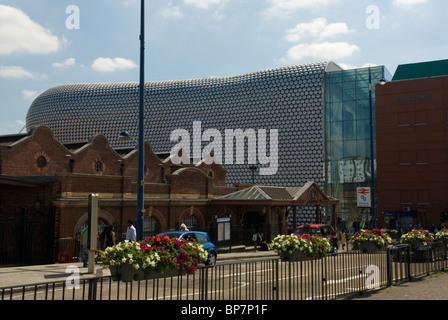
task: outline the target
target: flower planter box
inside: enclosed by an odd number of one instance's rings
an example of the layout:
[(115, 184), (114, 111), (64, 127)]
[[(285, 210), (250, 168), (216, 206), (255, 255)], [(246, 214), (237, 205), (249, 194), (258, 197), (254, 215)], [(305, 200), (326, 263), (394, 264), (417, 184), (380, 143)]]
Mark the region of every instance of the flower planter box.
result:
[(162, 278), (174, 277), (186, 275), (187, 272), (185, 271), (179, 271), (175, 269), (167, 269), (162, 272), (150, 271), (145, 271), (144, 274), (144, 279), (146, 280), (150, 280)]
[(380, 249), (375, 243), (371, 242), (362, 242), (360, 243), (359, 244), (359, 248), (362, 253), (377, 253), (381, 250)]
[(420, 240), (416, 240), (414, 241), (410, 244), (412, 248), (415, 248), (416, 249), (424, 247), (424, 243)]
[(432, 244), (434, 240), (434, 239), (433, 235), (426, 230), (420, 229), (415, 229), (401, 236), (400, 243), (410, 244), (408, 245), (410, 245), (412, 249), (416, 249), (420, 248), (425, 247)]
[(313, 260), (316, 258), (311, 256), (310, 256), (300, 251), (296, 251), (292, 253), (287, 252), (279, 253), (279, 254), (281, 261), (286, 262), (291, 262), (304, 261)]
[(121, 266), (121, 281), (125, 282), (140, 281), (144, 279), (144, 270), (140, 269), (136, 269), (130, 264), (126, 263)]
[(388, 245), (392, 242), (392, 240), (389, 234), (378, 229), (369, 230), (365, 229), (361, 229), (354, 234), (350, 239), (349, 243), (355, 248), (360, 250), (363, 253), (377, 253), (386, 249)]
[[(166, 236), (147, 237), (144, 241), (137, 242), (135, 241), (127, 241), (121, 242), (114, 246), (106, 248), (104, 251), (100, 251), (100, 262), (110, 268), (112, 278), (115, 282), (120, 280), (124, 282), (139, 281), (146, 279), (151, 279), (171, 277), (182, 275), (195, 272), (199, 262), (207, 260), (207, 252), (202, 245), (196, 242), (185, 239), (170, 238)], [(159, 268), (169, 268), (161, 272), (154, 272)], [(177, 271), (179, 269), (186, 270), (181, 272)]]
[(273, 240), (269, 246), (269, 249), (275, 251), (279, 256), (282, 261), (287, 261), (291, 262), (313, 260), (320, 258), (324, 256), (331, 251), (331, 246), (327, 239), (317, 236), (313, 236), (306, 234), (293, 234), (289, 235), (279, 235), (275, 238)]
[(167, 269), (162, 272), (150, 271), (141, 269), (137, 270), (130, 264), (126, 263), (120, 266), (111, 266), (109, 267), (113, 281), (117, 281), (130, 282), (134, 281), (151, 280), (155, 279), (173, 277), (186, 275), (187, 271), (179, 271), (175, 269)]
[(112, 278), (113, 281), (118, 281), (121, 275), (121, 266), (112, 265), (114, 266), (109, 266), (109, 268)]

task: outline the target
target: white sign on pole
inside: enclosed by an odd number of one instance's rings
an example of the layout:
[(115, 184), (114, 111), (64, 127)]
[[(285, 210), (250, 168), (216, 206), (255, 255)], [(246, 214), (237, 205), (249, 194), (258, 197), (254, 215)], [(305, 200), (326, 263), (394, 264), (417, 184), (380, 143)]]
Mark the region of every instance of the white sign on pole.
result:
[(223, 241), (230, 240), (231, 219), (229, 218), (217, 218), (216, 221), (218, 225), (218, 241)]
[(95, 271), (95, 254), (97, 247), (97, 237), (98, 215), (98, 194), (90, 194), (89, 197), (89, 221), (90, 243), (89, 253), (88, 266), (88, 273), (92, 275)]
[(357, 190), (357, 206), (360, 208), (371, 208), (371, 188), (369, 187), (366, 188), (362, 187), (358, 187)]

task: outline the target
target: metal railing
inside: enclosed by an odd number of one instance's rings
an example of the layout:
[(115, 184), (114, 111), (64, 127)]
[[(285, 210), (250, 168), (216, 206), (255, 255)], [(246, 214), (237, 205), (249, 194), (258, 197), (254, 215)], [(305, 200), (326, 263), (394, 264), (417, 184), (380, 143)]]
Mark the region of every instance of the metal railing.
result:
[(447, 243), (438, 241), (429, 246), (418, 248), (413, 248), (408, 245), (398, 245), (388, 249), (389, 261), (388, 275), (389, 279), (389, 286), (404, 281), (410, 281), (417, 277), (428, 275), (434, 272), (443, 271), (448, 267), (447, 252), (448, 254)]
[(420, 276), (424, 276), (447, 268), (447, 246), (442, 243), (436, 243), (429, 248), (413, 250), (408, 245), (396, 246), (385, 251), (369, 254), (356, 251), (346, 251), (315, 260), (292, 262), (284, 262), (277, 258), (233, 263), (218, 264), (214, 267), (200, 267), (194, 274), (179, 276), (122, 283), (119, 277), (95, 277), (71, 282), (63, 281), (4, 288), (0, 288), (0, 300), (200, 300), (332, 300), (363, 293), (369, 290), (384, 288), (404, 281), (408, 281)]

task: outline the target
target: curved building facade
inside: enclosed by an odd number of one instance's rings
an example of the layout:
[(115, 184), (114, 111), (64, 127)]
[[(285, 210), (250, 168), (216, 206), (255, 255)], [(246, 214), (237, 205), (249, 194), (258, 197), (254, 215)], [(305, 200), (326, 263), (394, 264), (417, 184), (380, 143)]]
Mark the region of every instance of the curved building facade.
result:
[[(155, 153), (168, 153), (177, 144), (169, 139), (175, 129), (184, 129), (189, 132), (193, 143), (193, 124), (200, 124), (201, 132), (211, 129), (217, 129), (222, 135), (222, 143), (224, 144), (226, 129), (258, 130), (265, 129), (269, 138), (269, 130), (274, 129), (278, 130), (278, 168), (274, 175), (261, 176), (256, 173), (254, 179), (256, 183), (267, 182), (282, 185), (299, 185), (311, 180), (322, 183), (323, 153), (323, 117), (324, 99), (323, 95), (324, 75), (328, 64), (324, 63), (311, 64), (274, 69), (238, 76), (189, 80), (146, 82), (145, 87), (145, 140), (149, 142)], [(32, 104), (27, 115), (27, 131), (42, 125), (50, 128), (59, 142), (64, 144), (89, 140), (98, 134), (104, 135), (113, 148), (130, 147), (136, 142), (119, 140), (118, 134), (125, 129), (134, 137), (138, 137), (138, 119), (139, 87), (138, 83), (108, 83), (106, 84), (71, 84), (54, 87), (41, 94)], [(228, 169), (228, 182), (252, 182), (253, 177), (249, 165), (226, 163), (223, 155), (223, 165)], [(203, 141), (203, 147), (211, 142)]]
[[(241, 183), (274, 184), (280, 186), (301, 186), (310, 181), (315, 181), (319, 187), (324, 188), (324, 88), (326, 70), (340, 70), (335, 64), (323, 62), (273, 69), (242, 75), (214, 78), (186, 80), (145, 82), (145, 139), (156, 153), (169, 153), (176, 144), (170, 138), (175, 129), (183, 129), (190, 134), (192, 154), (194, 138), (202, 140), (202, 149), (212, 142), (203, 135), (209, 130), (222, 135), (223, 166), (227, 171), (227, 184)], [(63, 144), (86, 141), (98, 134), (104, 135), (114, 149), (133, 146), (136, 142), (119, 140), (118, 134), (125, 129), (137, 139), (138, 133), (139, 83), (130, 83), (76, 84), (61, 85), (48, 90), (35, 99), (27, 114), (27, 131), (42, 125), (50, 128), (59, 142)], [(257, 157), (258, 170), (263, 166), (270, 166), (271, 174), (259, 175), (249, 162), (252, 144), (256, 143), (259, 157), (261, 143), (258, 135), (256, 142), (247, 139), (233, 144), (233, 152), (242, 147), (246, 150), (243, 164), (225, 160), (225, 151), (230, 151), (224, 146), (226, 130), (238, 130), (257, 133), (266, 129), (267, 140), (265, 145), (269, 154), (275, 141), (271, 133), (274, 129), (278, 134), (278, 162), (274, 169), (272, 163), (263, 165)], [(200, 137), (194, 130), (200, 124)], [(310, 218), (314, 216), (314, 212), (310, 212)]]

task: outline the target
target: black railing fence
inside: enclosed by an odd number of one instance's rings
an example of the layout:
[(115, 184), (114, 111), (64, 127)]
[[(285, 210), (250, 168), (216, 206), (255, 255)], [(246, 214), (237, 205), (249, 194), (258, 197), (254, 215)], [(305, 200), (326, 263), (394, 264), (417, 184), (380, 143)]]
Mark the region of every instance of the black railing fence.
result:
[(189, 300), (193, 301), (220, 300), (333, 300), (358, 294), (371, 290), (384, 288), (398, 283), (446, 269), (448, 264), (447, 255), (447, 246), (443, 243), (436, 243), (430, 247), (414, 250), (408, 245), (397, 246), (378, 253), (362, 253), (356, 250), (339, 252), (321, 259), (295, 262), (284, 262), (277, 258), (270, 258), (230, 263), (218, 264), (214, 267), (200, 267), (194, 274), (156, 279), (128, 282), (123, 282), (118, 278), (108, 276), (79, 279), (69, 278), (63, 281), (4, 288), (0, 288), (0, 300)]

